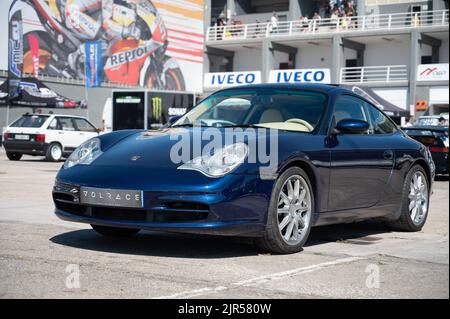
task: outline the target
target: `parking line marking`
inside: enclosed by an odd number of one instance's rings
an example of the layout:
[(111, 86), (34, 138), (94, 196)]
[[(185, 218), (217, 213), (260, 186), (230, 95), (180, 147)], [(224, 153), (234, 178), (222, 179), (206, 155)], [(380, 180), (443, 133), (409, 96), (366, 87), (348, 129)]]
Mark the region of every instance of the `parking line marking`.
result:
[(179, 299), (192, 298), (210, 293), (214, 293), (242, 286), (254, 286), (265, 283), (269, 281), (282, 279), (312, 272), (336, 265), (344, 264), (366, 259), (368, 257), (348, 257), (326, 262), (285, 271), (256, 277), (232, 283), (228, 286), (207, 287), (199, 289), (181, 292), (171, 295), (156, 297), (151, 299)]

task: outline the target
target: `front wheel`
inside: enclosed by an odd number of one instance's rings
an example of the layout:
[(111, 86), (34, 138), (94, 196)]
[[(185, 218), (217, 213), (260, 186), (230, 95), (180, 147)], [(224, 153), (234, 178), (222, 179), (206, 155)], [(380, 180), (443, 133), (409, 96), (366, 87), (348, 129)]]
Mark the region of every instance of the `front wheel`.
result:
[(276, 182), (272, 195), (269, 208), (265, 233), (263, 237), (258, 239), (260, 246), (264, 249), (274, 253), (279, 253), (283, 254), (299, 252), (308, 238), (310, 232), (312, 220), (312, 213), (314, 210), (314, 196), (308, 175), (301, 169), (297, 167), (291, 167), (282, 173)]
[(425, 170), (420, 165), (416, 165), (411, 168), (406, 177), (404, 182), (400, 217), (396, 220), (387, 222), (387, 226), (392, 230), (413, 232), (420, 231), (426, 222), (429, 206), (429, 194), (430, 196), (429, 182)]
[(23, 154), (16, 152), (6, 152), (7, 158), (10, 160), (15, 161), (19, 161), (22, 157)]
[(111, 227), (105, 226), (95, 225), (91, 224), (91, 227), (98, 233), (104, 236), (111, 237), (128, 237), (132, 236), (136, 234), (140, 231), (140, 229), (124, 228)]

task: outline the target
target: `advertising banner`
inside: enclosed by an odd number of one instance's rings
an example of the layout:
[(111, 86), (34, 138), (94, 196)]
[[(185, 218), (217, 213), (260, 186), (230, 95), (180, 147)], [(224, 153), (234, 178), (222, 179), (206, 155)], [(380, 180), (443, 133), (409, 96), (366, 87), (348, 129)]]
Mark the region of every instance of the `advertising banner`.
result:
[(85, 67), (86, 73), (85, 78), (86, 76), (86, 87), (97, 87), (101, 86), (102, 76), (102, 44), (99, 40), (94, 42), (85, 42), (85, 53), (86, 63)]
[(82, 108), (87, 107), (80, 102), (65, 97), (58, 94), (37, 79), (32, 77), (23, 77), (19, 84), (18, 90), (19, 94), (15, 98), (9, 99), (8, 94), (7, 92), (8, 80), (0, 84), (0, 107), (6, 105), (9, 100), (9, 107), (31, 107), (54, 108)]
[[(157, 90), (184, 91), (200, 92), (202, 88), (202, 79), (198, 76), (203, 73), (204, 31), (203, 23), (204, 7), (204, 0), (108, 0), (35, 0), (31, 1), (17, 0), (25, 8), (22, 10), (24, 27), (23, 48), (19, 51), (26, 57), (32, 56), (32, 34), (39, 42), (38, 73), (44, 75), (82, 79), (87, 76), (84, 64), (85, 44), (100, 40), (105, 48), (97, 61), (101, 64), (101, 77), (103, 81), (149, 88)], [(33, 70), (36, 65), (35, 60), (27, 57), (24, 61), (24, 70)], [(15, 16), (10, 16), (10, 24), (17, 20)], [(10, 40), (14, 40), (14, 34), (10, 34)]]
[(327, 84), (331, 83), (330, 69), (291, 69), (287, 70), (271, 70), (269, 76), (269, 83), (322, 83)]
[(19, 93), (19, 88), (20, 80), (22, 76), (23, 64), (23, 34), (22, 15), (20, 7), (16, 6), (13, 6), (14, 10), (10, 10), (9, 21), (9, 30), (8, 37), (9, 35), (8, 48), (8, 90), (9, 100), (17, 97)]
[(246, 72), (221, 72), (209, 73), (205, 74), (204, 79), (204, 89), (216, 89), (233, 86), (255, 84), (261, 84), (261, 71), (248, 71)]
[(444, 63), (440, 64), (424, 64), (418, 65), (417, 74), (417, 81), (449, 81), (449, 64), (447, 63)]
[(39, 40), (37, 36), (33, 34), (29, 34), (28, 37), (29, 44), (31, 56), (32, 68), (32, 73), (34, 77), (38, 77), (39, 73)]
[(161, 125), (166, 124), (170, 117), (175, 116), (181, 116), (191, 109), (194, 103), (194, 96), (191, 94), (180, 94), (160, 92), (148, 92), (147, 100), (149, 104), (148, 107), (148, 113), (147, 122), (149, 128), (159, 128)]

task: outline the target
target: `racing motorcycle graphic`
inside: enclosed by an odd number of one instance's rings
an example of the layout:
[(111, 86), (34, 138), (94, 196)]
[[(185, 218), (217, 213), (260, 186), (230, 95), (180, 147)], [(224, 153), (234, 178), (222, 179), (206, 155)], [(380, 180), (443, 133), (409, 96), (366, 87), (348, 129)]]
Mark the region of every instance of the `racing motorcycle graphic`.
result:
[[(88, 41), (74, 31), (79, 31), (78, 24), (84, 23), (87, 28), (97, 32), (95, 40), (100, 40), (102, 44), (103, 78), (110, 82), (151, 88), (161, 90), (172, 90), (181, 91), (185, 90), (185, 81), (181, 70), (176, 60), (166, 54), (168, 43), (167, 30), (162, 19), (155, 6), (148, 0), (15, 0), (21, 3), (21, 10), (27, 11), (23, 35), (24, 42), (23, 69), (24, 73), (34, 74), (38, 73), (76, 79), (84, 79), (84, 43)], [(121, 31), (119, 35), (111, 36), (107, 29), (107, 25), (104, 21), (100, 30), (94, 30), (94, 22), (102, 20), (101, 6), (103, 1), (108, 1), (112, 3), (110, 10), (112, 21), (117, 29), (118, 25)], [(73, 1), (86, 2), (86, 6), (92, 19), (88, 21), (83, 15), (72, 15), (68, 21), (67, 4)], [(122, 30), (132, 30), (126, 32)]]

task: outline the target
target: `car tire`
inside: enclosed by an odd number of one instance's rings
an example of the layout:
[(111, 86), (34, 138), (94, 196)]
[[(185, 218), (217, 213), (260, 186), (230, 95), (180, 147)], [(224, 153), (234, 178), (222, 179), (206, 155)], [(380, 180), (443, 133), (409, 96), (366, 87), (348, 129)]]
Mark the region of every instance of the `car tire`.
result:
[(51, 143), (47, 149), (46, 154), (46, 159), (47, 161), (56, 162), (61, 160), (63, 153), (63, 152), (61, 144), (57, 143)]
[[(312, 214), (314, 211), (314, 195), (308, 175), (301, 168), (295, 167), (291, 167), (284, 171), (277, 180), (273, 189), (269, 206), (266, 227), (263, 237), (257, 239), (257, 243), (262, 249), (272, 253), (283, 254), (295, 253), (301, 251), (304, 244), (307, 240), (310, 232), (312, 221)], [(291, 183), (292, 194), (291, 194), (287, 183)], [(288, 234), (289, 230), (292, 231), (291, 235)], [(290, 223), (294, 223), (292, 227)], [(298, 187), (297, 180), (299, 181)]]
[[(425, 170), (419, 165), (414, 165), (408, 173), (405, 179), (402, 191), (402, 202), (400, 210), (400, 216), (397, 220), (391, 221), (387, 221), (386, 224), (389, 229), (397, 231), (416, 232), (421, 230), (425, 223), (428, 215), (430, 191), (429, 180)], [(424, 187), (418, 185), (419, 182)]]
[(126, 228), (122, 228), (105, 226), (95, 225), (91, 224), (91, 227), (98, 233), (104, 236), (111, 237), (128, 237), (132, 236), (136, 234), (140, 231), (140, 229)]
[(18, 161), (22, 158), (23, 154), (16, 152), (6, 152), (7, 158), (10, 160), (14, 161)]

